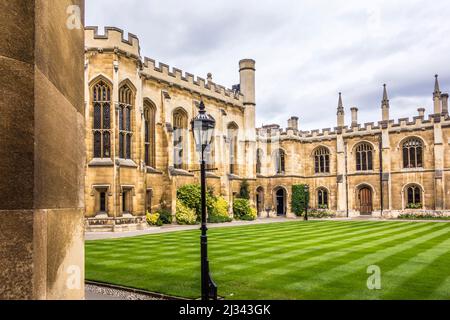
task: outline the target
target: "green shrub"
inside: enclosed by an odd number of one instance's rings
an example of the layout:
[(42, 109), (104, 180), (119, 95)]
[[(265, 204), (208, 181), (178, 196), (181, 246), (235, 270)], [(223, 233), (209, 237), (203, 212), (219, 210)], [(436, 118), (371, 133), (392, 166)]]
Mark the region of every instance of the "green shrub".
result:
[(157, 212), (162, 223), (165, 224), (171, 224), (173, 220), (173, 217), (171, 211), (167, 209), (159, 209)]
[(197, 215), (194, 209), (192, 209), (186, 206), (179, 200), (177, 200), (176, 205), (176, 220), (178, 224), (183, 225), (192, 225), (197, 224)]
[(417, 204), (412, 203), (408, 203), (406, 208), (409, 209), (420, 209), (422, 208), (422, 204), (420, 203), (415, 203)]
[[(177, 190), (177, 200), (182, 201), (183, 205), (191, 209), (194, 209), (197, 216), (201, 219), (201, 186), (198, 184), (188, 184), (181, 187)], [(215, 199), (210, 188), (206, 195), (206, 204), (208, 212), (211, 212), (215, 202)]]
[(208, 212), (208, 222), (212, 223), (231, 222), (232, 220), (228, 213), (228, 209), (229, 205), (227, 201), (222, 197), (217, 197), (215, 202), (214, 203), (212, 210)]
[(245, 199), (249, 200), (250, 198), (249, 184), (247, 180), (244, 179), (241, 183), (240, 186), (240, 190), (238, 198)]
[(151, 213), (147, 211), (146, 216), (146, 220), (149, 225), (154, 226), (160, 226), (163, 224), (160, 218), (160, 217), (159, 213)]
[(398, 219), (417, 220), (450, 220), (450, 216), (445, 216), (438, 214), (417, 214), (410, 213), (406, 214), (400, 214), (398, 217)]
[(236, 198), (233, 203), (233, 211), (235, 219), (242, 220), (255, 220), (257, 216), (257, 213), (255, 208), (251, 208), (249, 199)]
[(336, 214), (330, 212), (326, 210), (318, 210), (312, 209), (310, 212), (308, 209), (308, 216), (312, 218), (332, 218), (336, 217)]
[(297, 216), (302, 216), (305, 212), (306, 207), (309, 202), (309, 195), (307, 191), (306, 193), (305, 186), (307, 185), (293, 185), (292, 188), (292, 200), (291, 204), (293, 213)]

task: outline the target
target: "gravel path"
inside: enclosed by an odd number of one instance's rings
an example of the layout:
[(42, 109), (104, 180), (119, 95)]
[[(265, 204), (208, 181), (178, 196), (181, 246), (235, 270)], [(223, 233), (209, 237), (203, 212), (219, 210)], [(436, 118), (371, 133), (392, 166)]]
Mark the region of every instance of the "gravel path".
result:
[(158, 298), (147, 295), (125, 290), (103, 286), (90, 284), (85, 284), (85, 300), (163, 300), (160, 298)]

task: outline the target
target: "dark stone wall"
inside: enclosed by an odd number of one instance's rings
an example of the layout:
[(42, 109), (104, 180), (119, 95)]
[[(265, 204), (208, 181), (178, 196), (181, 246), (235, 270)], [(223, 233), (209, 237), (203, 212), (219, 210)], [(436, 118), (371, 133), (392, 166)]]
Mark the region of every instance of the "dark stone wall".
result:
[[(83, 224), (84, 204), (83, 196), (85, 151), (84, 142), (84, 0), (14, 0), (0, 2), (0, 191), (1, 196), (0, 207), (0, 299), (77, 299), (83, 297), (83, 288), (67, 287), (68, 270), (75, 266), (80, 268), (80, 276), (84, 276)], [(67, 27), (68, 14), (67, 7), (77, 5), (81, 10), (81, 28), (71, 29)]]

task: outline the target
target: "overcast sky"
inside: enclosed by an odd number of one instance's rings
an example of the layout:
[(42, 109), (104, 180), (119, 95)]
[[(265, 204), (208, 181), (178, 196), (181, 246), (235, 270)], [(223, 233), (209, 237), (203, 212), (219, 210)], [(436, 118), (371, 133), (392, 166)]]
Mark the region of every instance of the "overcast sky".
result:
[(287, 119), (293, 115), (299, 116), (301, 130), (335, 127), (338, 92), (342, 91), (347, 125), (350, 121), (350, 107), (359, 107), (359, 123), (379, 121), (381, 116), (382, 83), (388, 84), (392, 119), (417, 115), (417, 107), (426, 107), (428, 113), (432, 113), (432, 96), (435, 73), (440, 75), (441, 91), (446, 92), (450, 89), (450, 1), (393, 0), (389, 1), (316, 0), (312, 1), (226, 0), (88, 0), (86, 6), (86, 25), (115, 26), (137, 35), (141, 45), (141, 54), (204, 78), (208, 72), (212, 73), (214, 82), (229, 87), (239, 82), (238, 61), (243, 58), (256, 59), (257, 103), (257, 125), (278, 123), (285, 127)]

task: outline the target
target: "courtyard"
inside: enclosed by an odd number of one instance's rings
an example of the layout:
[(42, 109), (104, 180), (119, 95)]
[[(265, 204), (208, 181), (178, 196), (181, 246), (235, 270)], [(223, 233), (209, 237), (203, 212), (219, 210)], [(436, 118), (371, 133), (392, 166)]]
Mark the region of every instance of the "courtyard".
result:
[[(450, 299), (450, 224), (445, 222), (371, 221), (293, 221), (289, 222), (214, 228), (209, 229), (209, 257), (212, 275), (219, 288), (218, 294), (225, 299), (437, 299)], [(199, 230), (187, 230), (123, 238), (86, 241), (86, 279), (186, 298), (198, 298), (200, 294), (200, 273)], [(369, 289), (368, 280), (372, 275), (373, 267), (379, 268), (381, 289)]]

